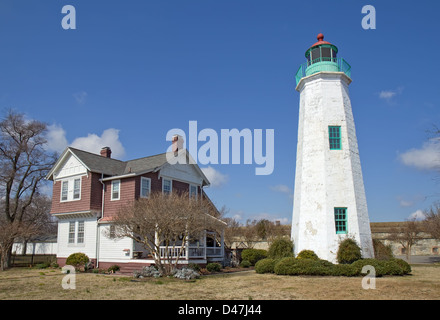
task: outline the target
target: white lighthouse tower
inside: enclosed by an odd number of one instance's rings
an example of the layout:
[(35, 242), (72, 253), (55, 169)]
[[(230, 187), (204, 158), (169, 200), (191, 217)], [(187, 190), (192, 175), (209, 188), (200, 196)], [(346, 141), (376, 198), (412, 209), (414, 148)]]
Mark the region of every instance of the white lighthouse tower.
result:
[(298, 137), (292, 225), (292, 237), (295, 255), (304, 249), (313, 250), (320, 258), (336, 263), (336, 255), (340, 242), (348, 237), (353, 239), (361, 246), (363, 258), (374, 257), (369, 219), (354, 121), (348, 87), (351, 82), (350, 66), (344, 59), (337, 57), (338, 48), (324, 40), (324, 35), (318, 34), (318, 41), (305, 52), (307, 62), (301, 65), (296, 75), (297, 90), (300, 94)]

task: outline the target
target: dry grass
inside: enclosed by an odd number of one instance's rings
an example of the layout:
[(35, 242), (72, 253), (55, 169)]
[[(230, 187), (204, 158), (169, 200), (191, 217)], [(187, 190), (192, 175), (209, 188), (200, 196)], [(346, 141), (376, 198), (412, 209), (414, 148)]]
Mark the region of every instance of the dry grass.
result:
[(352, 278), (340, 277), (304, 277), (280, 276), (267, 274), (261, 275), (252, 271), (230, 274), (205, 276), (195, 281), (185, 281), (174, 279), (144, 279), (137, 281), (128, 276), (112, 275), (103, 275), (88, 273), (76, 274), (76, 290), (66, 290), (62, 288), (61, 281), (64, 276), (59, 269), (39, 269), (14, 268), (0, 273), (0, 299), (17, 300), (23, 299), (30, 300), (79, 300), (84, 299), (115, 300), (136, 300), (141, 299), (154, 300), (158, 299), (181, 300), (228, 300), (237, 299), (270, 300), (315, 299), (330, 300), (339, 299), (343, 300), (400, 299), (423, 300), (423, 299), (436, 300), (440, 299), (440, 266), (413, 266), (413, 272), (411, 276), (398, 277), (385, 277), (376, 279), (376, 289), (364, 290), (361, 285), (361, 277)]

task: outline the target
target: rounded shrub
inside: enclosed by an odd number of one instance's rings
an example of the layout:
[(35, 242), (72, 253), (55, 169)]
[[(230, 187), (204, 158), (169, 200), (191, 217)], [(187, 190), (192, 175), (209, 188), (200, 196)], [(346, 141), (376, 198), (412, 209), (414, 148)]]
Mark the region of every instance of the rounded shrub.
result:
[(195, 271), (199, 272), (200, 270), (200, 265), (196, 263), (190, 263), (188, 264), (188, 268), (189, 268)]
[(384, 275), (404, 275), (404, 271), (402, 267), (397, 263), (393, 260), (388, 260), (384, 261), (381, 261), (381, 264), (383, 269)]
[(259, 260), (255, 265), (255, 270), (256, 272), (261, 274), (266, 273), (274, 273), (275, 263), (276, 265), (277, 261), (276, 259), (266, 258), (265, 259)]
[(218, 263), (208, 263), (206, 267), (206, 269), (210, 272), (219, 272), (221, 269), (221, 265)]
[(113, 273), (114, 273), (120, 270), (120, 266), (118, 265), (113, 265), (108, 268), (108, 272)]
[(314, 251), (310, 250), (303, 250), (297, 254), (297, 259), (306, 259), (319, 260), (319, 258)]
[(241, 264), (240, 262), (240, 267), (247, 268), (248, 268), (252, 265), (251, 264), (248, 260), (242, 260)]
[(255, 265), (258, 261), (267, 257), (267, 251), (262, 249), (256, 249), (250, 248), (248, 249), (244, 249), (241, 255), (242, 260), (247, 260), (252, 264), (250, 265)]
[(268, 252), (268, 258), (275, 259), (279, 259), (287, 257), (293, 257), (293, 242), (287, 239), (281, 238), (277, 238), (279, 239), (274, 240), (270, 246)]
[(393, 259), (394, 257), (392, 251), (391, 245), (386, 246), (378, 239), (373, 239), (373, 243), (374, 255), (376, 259), (381, 260), (386, 260)]
[(337, 253), (337, 259), (338, 263), (343, 264), (350, 264), (362, 258), (361, 254), (361, 250), (356, 241), (350, 238), (347, 238), (340, 243)]
[(394, 261), (397, 264), (402, 268), (404, 276), (405, 275), (410, 274), (412, 270), (411, 267), (408, 262), (405, 261), (405, 260), (394, 258), (395, 259), (390, 259), (390, 261)]
[(89, 261), (89, 257), (85, 254), (80, 252), (76, 253), (74, 253), (69, 256), (66, 261), (66, 265), (70, 265), (74, 267), (75, 267), (75, 269), (85, 268)]

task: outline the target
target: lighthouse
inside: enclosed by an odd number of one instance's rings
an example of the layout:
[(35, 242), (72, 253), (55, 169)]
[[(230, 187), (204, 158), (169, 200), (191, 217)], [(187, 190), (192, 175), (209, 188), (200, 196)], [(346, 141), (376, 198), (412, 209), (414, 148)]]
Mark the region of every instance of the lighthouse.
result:
[(300, 66), (296, 75), (296, 89), (300, 94), (297, 152), (291, 236), (293, 242), (295, 255), (305, 249), (312, 250), (321, 258), (336, 263), (336, 255), (341, 241), (347, 238), (354, 239), (360, 247), (364, 258), (374, 257), (368, 212), (355, 127), (348, 87), (351, 82), (351, 66), (342, 58), (338, 56), (338, 47), (324, 40), (324, 35), (320, 33), (317, 38), (318, 42), (314, 44), (305, 52), (306, 62)]

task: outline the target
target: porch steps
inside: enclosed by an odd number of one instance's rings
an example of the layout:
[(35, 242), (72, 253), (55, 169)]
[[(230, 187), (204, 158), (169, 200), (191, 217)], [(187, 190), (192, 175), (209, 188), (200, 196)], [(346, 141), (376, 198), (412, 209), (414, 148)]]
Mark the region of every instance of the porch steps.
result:
[(120, 269), (117, 273), (117, 274), (128, 275), (133, 275), (133, 272), (141, 270), (143, 267), (148, 265), (150, 264), (120, 264)]

